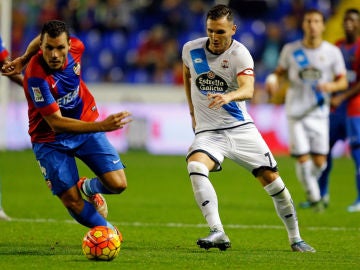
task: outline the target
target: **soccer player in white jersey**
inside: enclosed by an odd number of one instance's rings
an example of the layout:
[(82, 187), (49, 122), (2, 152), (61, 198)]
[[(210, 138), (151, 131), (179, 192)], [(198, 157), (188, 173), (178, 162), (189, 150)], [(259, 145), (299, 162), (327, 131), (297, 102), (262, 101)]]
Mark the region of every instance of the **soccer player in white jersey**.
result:
[(273, 74), (268, 76), (266, 82), (266, 88), (272, 95), (279, 87), (279, 77), (287, 75), (290, 85), (286, 93), (285, 106), (289, 126), (290, 154), (296, 158), (296, 174), (303, 186), (308, 200), (316, 213), (324, 210), (324, 206), (321, 200), (320, 192), (317, 180), (326, 166), (327, 155), (329, 150), (329, 121), (328, 123), (330, 93), (347, 89), (346, 70), (343, 57), (339, 48), (323, 40), (322, 35), (325, 29), (325, 20), (323, 14), (317, 10), (312, 9), (305, 12), (302, 23), (302, 27), (304, 34), (303, 39), (286, 44), (281, 51), (278, 66)]
[(256, 177), (273, 200), (277, 213), (282, 220), (287, 231), (292, 251), (301, 252), (316, 252), (300, 236), (297, 217), (290, 193), (279, 175), (276, 162), (267, 145), (258, 131), (246, 109), (245, 101), (252, 98), (254, 90), (254, 65), (253, 60), (249, 52), (243, 45), (232, 38), (236, 31), (233, 12), (226, 5), (217, 5), (208, 12), (206, 19), (206, 25), (207, 37), (197, 39), (186, 43), (182, 50), (184, 85), (195, 135), (194, 140), (187, 155), (187, 167), (196, 201), (210, 228), (210, 234), (203, 238), (198, 239), (197, 243), (201, 248), (208, 249), (214, 247), (224, 251), (231, 246), (230, 241), (224, 230), (219, 214), (217, 195), (209, 179), (209, 171), (221, 171), (221, 165), (225, 157), (231, 159), (249, 171)]

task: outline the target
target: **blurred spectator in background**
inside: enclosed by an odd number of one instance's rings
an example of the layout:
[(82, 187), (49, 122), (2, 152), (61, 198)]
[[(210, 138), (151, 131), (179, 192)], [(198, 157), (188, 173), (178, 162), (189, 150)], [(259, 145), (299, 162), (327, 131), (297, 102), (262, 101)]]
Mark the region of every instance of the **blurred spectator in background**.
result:
[(132, 82), (139, 81), (146, 83), (163, 83), (172, 84), (174, 83), (176, 74), (173, 70), (173, 68), (179, 59), (180, 52), (179, 45), (176, 39), (169, 37), (168, 30), (162, 25), (158, 24), (145, 33), (134, 53), (134, 58), (132, 63), (130, 62), (133, 71), (129, 78)]
[(106, 0), (103, 20), (105, 31), (121, 31), (128, 34), (132, 27), (131, 26), (132, 22), (131, 11), (129, 1), (121, 0)]
[(163, 0), (157, 12), (156, 16), (159, 16), (161, 24), (167, 27), (169, 31), (169, 36), (173, 37), (177, 37), (181, 33), (184, 31), (188, 31), (187, 23), (185, 18), (187, 18), (188, 8), (188, 4), (186, 1), (178, 0)]
[(40, 6), (40, 10), (37, 21), (37, 27), (40, 28), (41, 28), (43, 24), (49, 20), (56, 19), (60, 19), (61, 16), (59, 10), (58, 1), (56, 0), (44, 0), (42, 4)]
[(281, 50), (284, 43), (282, 37), (282, 33), (277, 23), (271, 22), (266, 25), (266, 38), (265, 45), (263, 49), (262, 57), (262, 61), (264, 65), (266, 70), (273, 70), (276, 68), (277, 64), (277, 60), (279, 56)]
[(87, 0), (89, 1), (85, 1), (77, 11), (76, 14), (77, 19), (79, 23), (79, 27), (73, 26), (75, 25), (70, 25), (72, 29), (77, 29), (78, 27), (78, 31), (85, 32), (94, 29), (101, 29), (101, 23), (99, 19), (100, 17), (100, 12), (102, 8), (99, 6), (101, 5), (100, 0)]
[[(91, 82), (99, 82), (106, 81), (136, 83), (163, 83), (176, 84), (179, 80), (175, 78), (177, 73), (177, 60), (172, 57), (164, 62), (151, 64), (146, 68), (134, 67), (135, 59), (144, 57), (137, 55), (139, 46), (147, 42), (148, 37), (147, 32), (161, 26), (167, 34), (164, 38), (165, 47), (171, 47), (174, 40), (178, 43), (177, 47), (182, 47), (185, 42), (204, 35), (204, 16), (209, 7), (215, 4), (216, 0), (86, 0), (13, 0), (13, 17), (17, 19), (12, 22), (12, 52), (16, 57), (25, 49), (25, 45), (37, 35), (43, 22), (50, 19), (60, 19), (67, 22), (73, 33), (78, 36), (85, 42), (88, 49), (84, 54), (84, 60), (86, 64), (83, 71)], [(269, 65), (274, 43), (273, 35), (277, 30), (286, 43), (301, 38), (301, 30), (299, 26), (299, 18), (305, 8), (314, 7), (318, 8), (325, 14), (331, 14), (339, 1), (317, 0), (296, 0), (292, 1), (276, 0), (269, 1), (231, 0), (226, 2), (238, 12), (236, 20), (239, 31), (234, 37), (246, 45), (252, 54), (256, 63), (255, 67), (258, 81), (262, 83), (264, 78), (262, 60), (264, 65)], [(261, 25), (269, 25), (266, 33)]]
[(73, 32), (79, 32), (80, 30), (80, 23), (79, 19), (77, 15), (81, 7), (80, 2), (80, 0), (59, 0), (59, 4), (60, 16), (62, 19), (64, 21), (71, 27)]

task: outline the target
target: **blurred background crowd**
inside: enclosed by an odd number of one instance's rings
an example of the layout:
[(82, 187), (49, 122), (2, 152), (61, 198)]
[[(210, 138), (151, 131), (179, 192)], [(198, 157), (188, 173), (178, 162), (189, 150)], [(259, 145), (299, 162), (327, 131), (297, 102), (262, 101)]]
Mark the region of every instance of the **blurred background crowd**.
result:
[(261, 83), (267, 74), (273, 70), (276, 65), (279, 53), (284, 43), (300, 38), (302, 34), (300, 22), (304, 10), (311, 8), (316, 8), (322, 11), (327, 18), (332, 17), (341, 1), (319, 0), (260, 0), (256, 1), (246, 0), (223, 1), (205, 0), (13, 0), (12, 40), (11, 53), (13, 58), (23, 53), (27, 45), (40, 31), (43, 23), (50, 19), (60, 19), (66, 21), (69, 25), (73, 34), (78, 36), (86, 45), (82, 68), (84, 81), (91, 82), (142, 83), (152, 84), (157, 83), (173, 85), (182, 85), (182, 69), (181, 52), (182, 46), (186, 41), (205, 35), (205, 14), (212, 5), (220, 3), (227, 4), (237, 12), (236, 23), (238, 28), (235, 38), (244, 44), (251, 52), (255, 61), (257, 83)]

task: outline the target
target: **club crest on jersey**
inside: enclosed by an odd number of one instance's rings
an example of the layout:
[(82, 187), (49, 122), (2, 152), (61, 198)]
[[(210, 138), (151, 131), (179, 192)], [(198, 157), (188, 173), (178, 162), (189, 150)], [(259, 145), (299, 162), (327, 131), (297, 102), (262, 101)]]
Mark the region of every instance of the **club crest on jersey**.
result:
[(75, 63), (74, 67), (73, 68), (74, 72), (76, 75), (80, 75), (81, 67), (80, 63)]
[(214, 79), (216, 75), (215, 74), (214, 72), (210, 71), (207, 73), (207, 77), (210, 79)]
[(210, 72), (200, 74), (197, 78), (195, 83), (199, 90), (204, 94), (209, 93), (207, 92), (220, 93), (225, 92), (228, 88), (228, 86), (225, 80), (221, 77), (217, 75), (212, 71), (208, 71)]
[(43, 102), (44, 100), (44, 99), (41, 92), (39, 87), (32, 87), (33, 97), (34, 95), (34, 101), (37, 102)]
[(224, 59), (221, 64), (221, 67), (225, 69), (228, 68), (229, 68), (229, 61), (225, 59)]

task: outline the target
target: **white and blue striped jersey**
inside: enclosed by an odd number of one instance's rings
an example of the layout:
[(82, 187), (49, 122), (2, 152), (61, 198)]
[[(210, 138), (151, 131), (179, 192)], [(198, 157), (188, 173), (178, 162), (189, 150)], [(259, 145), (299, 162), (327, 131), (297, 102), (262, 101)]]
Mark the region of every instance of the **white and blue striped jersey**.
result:
[(310, 49), (303, 46), (301, 40), (286, 44), (283, 48), (280, 54), (279, 62), (279, 66), (288, 71), (288, 77), (290, 85), (287, 91), (285, 103), (286, 112), (289, 117), (297, 117), (301, 116), (308, 111), (308, 114), (317, 117), (328, 117), (329, 111), (329, 101), (330, 97), (328, 93), (324, 93), (316, 90), (316, 85), (320, 82), (330, 82), (334, 81), (335, 77), (346, 74), (346, 70), (344, 60), (342, 55), (340, 49), (324, 40), (319, 47), (314, 49)]
[(235, 40), (231, 44), (230, 48), (221, 54), (212, 54), (206, 47), (207, 37), (197, 39), (188, 42), (183, 46), (182, 57), (184, 65), (189, 68), (191, 77), (191, 97), (193, 104), (196, 123), (195, 133), (211, 130), (216, 130), (234, 127), (249, 122), (253, 121), (247, 110), (245, 101), (233, 101), (223, 106), (219, 109), (213, 109), (207, 108), (210, 102), (207, 97), (207, 93), (226, 93), (230, 91), (234, 91), (238, 89), (237, 76), (240, 74), (253, 75), (254, 62), (248, 50), (242, 44)]

